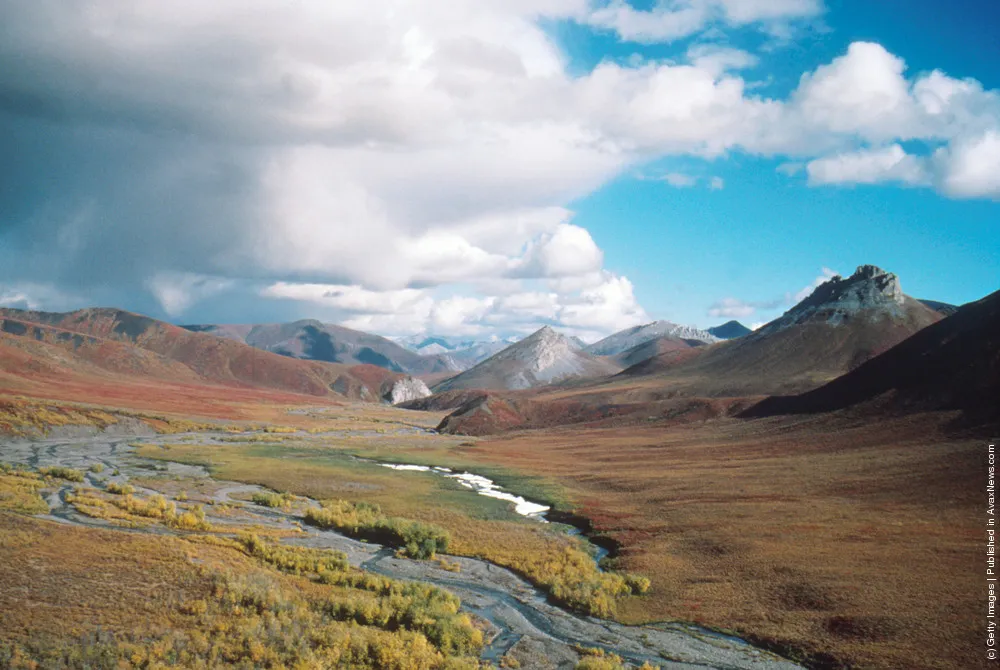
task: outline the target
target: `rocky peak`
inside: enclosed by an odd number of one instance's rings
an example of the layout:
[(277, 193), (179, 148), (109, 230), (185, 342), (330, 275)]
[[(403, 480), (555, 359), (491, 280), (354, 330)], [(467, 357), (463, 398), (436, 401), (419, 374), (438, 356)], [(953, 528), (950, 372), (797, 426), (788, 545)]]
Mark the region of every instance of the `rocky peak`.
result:
[(901, 314), (905, 299), (897, 276), (872, 265), (862, 265), (850, 276), (846, 278), (836, 275), (816, 288), (813, 293), (760, 332), (769, 332), (806, 321), (824, 320), (833, 325), (839, 325), (862, 311), (871, 311), (876, 314), (880, 312), (894, 317)]
[(802, 307), (817, 307), (825, 305), (836, 306), (854, 310), (879, 307), (891, 304), (902, 305), (904, 297), (897, 276), (872, 265), (863, 265), (858, 267), (854, 274), (845, 279), (838, 275), (817, 287), (811, 295), (800, 303), (795, 309)]

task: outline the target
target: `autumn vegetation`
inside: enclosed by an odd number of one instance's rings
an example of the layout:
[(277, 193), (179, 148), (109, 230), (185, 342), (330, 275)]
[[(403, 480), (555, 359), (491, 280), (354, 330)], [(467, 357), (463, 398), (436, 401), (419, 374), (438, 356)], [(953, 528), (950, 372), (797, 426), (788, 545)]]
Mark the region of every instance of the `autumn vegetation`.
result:
[(376, 503), (353, 503), (342, 500), (323, 501), (321, 508), (310, 508), (306, 510), (304, 518), (309, 523), (322, 528), (331, 528), (350, 536), (400, 548), (403, 554), (412, 558), (431, 559), (439, 552), (446, 552), (450, 541), (450, 533), (435, 525), (397, 517), (387, 517)]
[[(51, 523), (0, 513), (0, 545), (11, 568), (0, 575), (0, 667), (20, 669), (47, 667), (104, 668), (203, 667), (266, 668), (344, 667), (393, 670), (470, 670), (481, 668), (477, 657), (484, 637), (469, 617), (459, 612), (458, 598), (432, 586), (399, 582), (349, 568), (341, 553), (282, 546), (248, 534), (235, 540), (211, 536), (191, 536), (189, 541), (171, 537), (125, 535), (92, 529), (56, 528)], [(16, 594), (30, 583), (34, 600), (45, 608), (49, 615), (39, 620), (22, 606)], [(60, 584), (88, 574), (88, 588), (69, 600)], [(153, 580), (158, 586), (152, 591), (143, 588)], [(91, 565), (103, 566), (95, 575)]]

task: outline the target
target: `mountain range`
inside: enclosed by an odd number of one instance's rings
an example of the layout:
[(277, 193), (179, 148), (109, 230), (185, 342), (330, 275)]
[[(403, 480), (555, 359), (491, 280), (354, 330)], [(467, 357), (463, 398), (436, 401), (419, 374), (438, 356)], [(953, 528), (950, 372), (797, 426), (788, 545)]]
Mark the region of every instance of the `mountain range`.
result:
[(463, 373), (439, 383), (432, 389), (436, 392), (478, 388), (491, 389), (523, 389), (552, 384), (578, 378), (607, 376), (622, 369), (611, 360), (588, 354), (579, 342), (565, 336), (546, 326), (524, 339), (507, 347)]
[(741, 337), (696, 350), (695, 355), (680, 358), (671, 352), (657, 355), (626, 370), (624, 376), (655, 376), (663, 385), (691, 395), (739, 396), (793, 393), (810, 390), (854, 368), (942, 318), (942, 314), (903, 293), (897, 277), (874, 266), (860, 266), (848, 279), (836, 276), (817, 287), (813, 293), (778, 318)]
[[(470, 402), (482, 411), (503, 403), (505, 425), (517, 425), (528, 417), (546, 424), (655, 411), (671, 412), (749, 410), (744, 400), (772, 396), (752, 412), (796, 412), (837, 405), (834, 398), (855, 402), (860, 396), (891, 393), (910, 404), (909, 395), (937, 385), (960, 406), (970, 402), (965, 390), (983, 388), (975, 374), (995, 374), (995, 339), (969, 331), (995, 318), (996, 295), (961, 308), (905, 296), (897, 277), (874, 266), (861, 266), (849, 278), (833, 277), (777, 319), (753, 331), (734, 321), (706, 331), (661, 321), (628, 328), (589, 345), (545, 327), (527, 337), (485, 340), (440, 337), (386, 338), (309, 319), (283, 324), (177, 326), (118, 309), (86, 309), (63, 314), (0, 308), (0, 384), (10, 391), (34, 393), (58, 384), (63, 388), (95, 386), (123, 394), (139, 383), (224, 387), (342, 399), (407, 403), (413, 407), (459, 410)], [(907, 376), (907, 366), (923, 369), (933, 362), (938, 378), (917, 383)], [(451, 428), (461, 432), (461, 421), (453, 417)], [(681, 399), (735, 399), (692, 402)]]
[(53, 313), (0, 308), (0, 381), (6, 390), (41, 393), (48, 389), (64, 390), (76, 387), (89, 389), (92, 397), (101, 392), (113, 394), (150, 393), (149, 389), (136, 390), (136, 385), (154, 382), (164, 385), (227, 387), (213, 392), (227, 398), (237, 388), (322, 397), (377, 401), (405, 376), (375, 365), (348, 365), (297, 359), (257, 349), (235, 340), (197, 332), (123, 310), (96, 308), (64, 313)]
[(482, 340), (436, 336), (418, 335), (398, 338), (394, 341), (410, 350), (423, 356), (444, 355), (459, 365), (464, 370), (475, 365), (519, 340), (521, 338), (510, 336), (503, 338), (498, 337)]
[(396, 372), (418, 375), (460, 371), (466, 367), (450, 356), (439, 353), (422, 354), (410, 350), (386, 338), (336, 325), (322, 323), (315, 320), (299, 320), (292, 323), (244, 325), (184, 325), (185, 329), (195, 332), (205, 333), (237, 341), (264, 350), (290, 357), (338, 363), (346, 365), (370, 364)]

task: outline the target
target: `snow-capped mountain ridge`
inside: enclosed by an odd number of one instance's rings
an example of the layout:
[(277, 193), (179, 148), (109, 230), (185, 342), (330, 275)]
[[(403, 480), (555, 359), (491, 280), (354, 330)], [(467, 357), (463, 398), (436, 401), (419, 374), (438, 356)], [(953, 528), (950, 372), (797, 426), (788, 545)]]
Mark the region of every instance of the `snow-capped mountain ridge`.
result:
[(720, 339), (703, 330), (690, 326), (681, 325), (666, 321), (655, 321), (650, 323), (632, 327), (613, 334), (585, 348), (586, 352), (595, 355), (610, 356), (626, 351), (644, 343), (662, 337), (672, 337), (688, 340), (695, 340), (709, 344), (720, 341)]

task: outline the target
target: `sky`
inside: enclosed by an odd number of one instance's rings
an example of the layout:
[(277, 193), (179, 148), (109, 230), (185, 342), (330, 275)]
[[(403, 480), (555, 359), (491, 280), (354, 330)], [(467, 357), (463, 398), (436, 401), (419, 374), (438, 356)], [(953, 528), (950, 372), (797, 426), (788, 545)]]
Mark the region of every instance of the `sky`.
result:
[(870, 263), (896, 273), (910, 296), (961, 304), (1000, 289), (1000, 8), (993, 2), (798, 0), (372, 0), (365, 3), (155, 0), (0, 1), (0, 305), (54, 311), (111, 305), (179, 323), (277, 322), (309, 317), (390, 336), (426, 334), (481, 337), (528, 333), (546, 324), (588, 340), (657, 318), (706, 328), (734, 318), (752, 326), (774, 319), (828, 278)]

